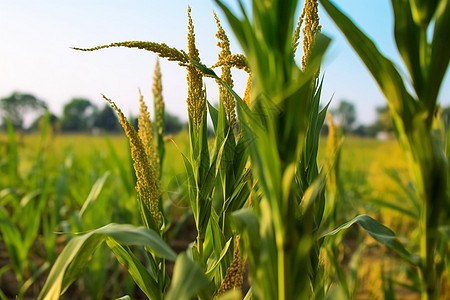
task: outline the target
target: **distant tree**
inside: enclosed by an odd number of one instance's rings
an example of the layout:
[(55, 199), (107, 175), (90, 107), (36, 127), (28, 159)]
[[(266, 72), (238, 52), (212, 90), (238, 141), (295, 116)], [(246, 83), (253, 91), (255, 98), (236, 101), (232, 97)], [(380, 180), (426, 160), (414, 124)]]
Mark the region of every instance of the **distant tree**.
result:
[(445, 128), (447, 129), (449, 127), (450, 123), (450, 106), (449, 106), (442, 108), (441, 115), (441, 119), (443, 120)]
[(373, 137), (377, 136), (381, 132), (389, 134), (386, 136), (392, 136), (394, 131), (392, 119), (389, 108), (388, 106), (381, 106), (376, 108), (377, 118), (373, 124), (367, 125), (361, 125), (354, 129), (353, 133), (357, 135), (369, 137)]
[(341, 101), (337, 109), (333, 110), (333, 114), (337, 119), (337, 121), (342, 128), (344, 132), (348, 132), (352, 131), (353, 125), (355, 122), (357, 118), (356, 114), (356, 110), (354, 104), (348, 101), (342, 100), (344, 101)]
[(54, 132), (58, 132), (60, 129), (60, 122), (58, 117), (54, 114), (47, 111), (42, 115), (38, 117), (34, 120), (29, 128), (29, 130), (34, 131), (41, 130), (44, 122), (45, 118), (48, 117), (48, 122), (51, 124), (49, 124)]
[(379, 131), (379, 130), (375, 128), (373, 124), (368, 125), (364, 125), (362, 124), (358, 126), (351, 132), (355, 135), (357, 135), (363, 137), (375, 137)]
[[(164, 134), (175, 134), (184, 129), (184, 128), (188, 128), (188, 123), (183, 123), (177, 116), (165, 111), (164, 114)], [(129, 120), (131, 125), (138, 131), (138, 118), (132, 116), (127, 119)]]
[(8, 97), (0, 99), (0, 106), (3, 122), (5, 125), (5, 119), (10, 117), (12, 124), (15, 129), (24, 130), (24, 119), (25, 115), (32, 112), (34, 113), (41, 114), (48, 107), (44, 101), (37, 99), (34, 95), (15, 92)]
[(165, 111), (164, 116), (164, 130), (165, 134), (173, 134), (177, 133), (183, 129), (184, 125), (177, 116), (174, 115), (169, 113), (170, 112)]
[(100, 111), (98, 113), (95, 117), (94, 126), (109, 132), (114, 132), (118, 131), (121, 127), (117, 116), (115, 112), (111, 106), (107, 104), (105, 104), (104, 108)]
[(387, 106), (381, 106), (376, 108), (377, 114), (377, 120), (376, 122), (380, 131), (389, 132), (393, 132), (394, 130), (392, 119), (392, 118), (389, 107)]
[(92, 129), (97, 111), (97, 107), (88, 100), (83, 98), (74, 98), (64, 106), (63, 110), (63, 114), (61, 120), (61, 127), (63, 131), (84, 131)]

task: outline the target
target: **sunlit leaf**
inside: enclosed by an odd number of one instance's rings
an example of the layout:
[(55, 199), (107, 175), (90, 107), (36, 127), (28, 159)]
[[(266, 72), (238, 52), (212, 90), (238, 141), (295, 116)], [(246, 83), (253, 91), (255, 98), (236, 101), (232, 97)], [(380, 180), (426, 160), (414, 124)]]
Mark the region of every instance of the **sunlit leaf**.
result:
[(160, 237), (156, 232), (142, 227), (135, 227), (131, 225), (110, 224), (85, 234), (71, 239), (59, 256), (52, 268), (38, 299), (56, 299), (77, 279), (82, 275), (93, 254), (98, 247), (102, 243), (108, 238), (115, 240), (118, 243), (124, 245), (134, 245), (145, 246), (150, 249), (157, 255), (172, 260), (176, 259), (176, 255), (170, 248)]
[[(178, 255), (178, 257), (175, 263), (172, 284), (166, 298), (168, 300), (188, 300), (198, 293), (202, 291), (210, 291), (209, 295), (211, 295), (212, 284), (207, 278), (198, 265), (193, 261), (184, 253)], [(208, 298), (211, 299), (212, 295)]]
[(367, 232), (376, 240), (390, 249), (397, 253), (397, 254), (408, 262), (414, 265), (418, 265), (420, 258), (418, 255), (414, 255), (408, 252), (400, 241), (396, 237), (394, 232), (388, 228), (372, 218), (366, 215), (359, 215), (350, 221), (345, 223), (336, 229), (326, 234), (322, 235), (322, 238), (336, 234), (341, 231), (348, 228), (355, 223), (359, 225)]

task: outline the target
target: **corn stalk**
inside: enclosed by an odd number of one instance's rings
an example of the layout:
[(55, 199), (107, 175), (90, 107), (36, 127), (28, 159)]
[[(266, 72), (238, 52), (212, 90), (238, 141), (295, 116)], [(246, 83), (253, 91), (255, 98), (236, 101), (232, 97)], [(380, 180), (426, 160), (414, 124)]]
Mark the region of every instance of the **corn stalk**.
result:
[[(328, 0), (320, 0), (326, 11), (344, 34), (349, 42), (371, 73), (387, 100), (392, 113), (398, 139), (406, 156), (415, 185), (416, 192), (421, 204), (419, 222), (420, 236), (420, 260), (411, 262), (418, 270), (422, 283), (422, 299), (431, 300), (438, 299), (439, 295), (440, 279), (446, 262), (449, 258), (449, 248), (441, 245), (448, 244), (449, 240), (442, 228), (447, 228), (449, 224), (449, 200), (447, 195), (448, 159), (445, 154), (445, 145), (435, 133), (433, 123), (438, 107), (437, 99), (443, 78), (448, 68), (450, 53), (445, 45), (450, 33), (450, 2), (446, 0), (440, 1), (408, 0), (391, 0), (394, 13), (394, 31), (397, 47), (409, 74), (409, 78), (403, 78), (390, 60), (383, 56), (372, 41), (347, 17)], [(409, 79), (415, 93), (407, 92), (406, 83)]]

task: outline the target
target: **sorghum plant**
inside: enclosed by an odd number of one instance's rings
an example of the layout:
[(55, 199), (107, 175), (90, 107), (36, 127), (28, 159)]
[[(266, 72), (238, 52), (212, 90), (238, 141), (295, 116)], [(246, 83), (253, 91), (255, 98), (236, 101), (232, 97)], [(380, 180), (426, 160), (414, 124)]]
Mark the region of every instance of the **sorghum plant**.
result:
[[(396, 45), (409, 76), (402, 76), (392, 61), (382, 55), (374, 43), (346, 16), (328, 0), (320, 0), (324, 7), (371, 73), (387, 100), (391, 111), (398, 139), (409, 164), (410, 171), (414, 180), (416, 194), (420, 202), (420, 212), (417, 220), (420, 233), (419, 255), (415, 256), (402, 250), (399, 243), (395, 246), (402, 257), (417, 269), (422, 282), (421, 291), (422, 299), (438, 299), (441, 276), (450, 257), (448, 228), (450, 224), (450, 201), (448, 195), (449, 186), (448, 181), (449, 164), (442, 135), (437, 134), (433, 123), (438, 110), (438, 96), (443, 78), (448, 68), (450, 53), (447, 45), (450, 34), (450, 2), (445, 0), (440, 1), (410, 0), (391, 0), (394, 16), (394, 32)], [(412, 91), (407, 90), (408, 84), (412, 85)]]
[[(310, 297), (323, 297), (318, 278), (318, 250), (322, 241), (318, 238), (318, 229), (323, 217), (325, 174), (317, 168), (317, 149), (319, 132), (325, 117), (325, 110), (319, 112), (319, 105), (321, 85), (317, 78), (320, 62), (329, 40), (319, 33), (316, 1), (306, 1), (303, 16), (305, 16), (303, 69), (294, 62), (294, 55), (300, 28), (294, 32), (294, 16), (298, 1), (252, 1), (252, 20), (246, 10), (241, 4), (240, 19), (221, 1), (216, 1), (224, 11), (245, 53), (251, 73), (251, 93), (247, 104), (235, 93), (238, 115), (243, 137), (247, 141), (251, 158), (251, 164), (257, 189), (251, 208), (238, 211), (232, 215), (241, 230), (250, 267), (253, 297), (257, 299), (304, 299)], [(210, 70), (199, 65), (204, 73), (215, 78), (231, 91), (231, 87)]]

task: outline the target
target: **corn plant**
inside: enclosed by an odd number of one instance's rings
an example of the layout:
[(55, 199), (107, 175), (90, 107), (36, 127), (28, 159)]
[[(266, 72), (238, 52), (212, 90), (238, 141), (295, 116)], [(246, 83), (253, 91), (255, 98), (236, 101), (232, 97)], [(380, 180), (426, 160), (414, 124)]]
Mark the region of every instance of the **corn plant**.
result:
[[(252, 1), (252, 15), (240, 4), (240, 14), (234, 14), (221, 0), (215, 0), (226, 16), (246, 55), (231, 54), (228, 39), (217, 18), (220, 53), (216, 64), (209, 68), (202, 62), (195, 44), (194, 26), (188, 9), (188, 51), (183, 51), (153, 42), (122, 42), (81, 50), (90, 51), (113, 47), (137, 48), (147, 50), (187, 68), (190, 152), (181, 155), (187, 172), (189, 198), (198, 236), (187, 251), (176, 256), (164, 241), (169, 220), (165, 217), (159, 183), (163, 152), (160, 142), (161, 126), (156, 118), (157, 148), (154, 144), (154, 130), (142, 96), (138, 131), (136, 132), (120, 110), (110, 99), (104, 97), (114, 108), (129, 139), (137, 182), (138, 201), (144, 227), (111, 224), (72, 239), (58, 259), (40, 296), (41, 299), (58, 298), (81, 273), (94, 250), (105, 241), (121, 263), (125, 265), (139, 288), (151, 299), (190, 299), (195, 296), (201, 299), (240, 297), (238, 289), (242, 284), (243, 262), (240, 253), (241, 248), (249, 264), (251, 288), (245, 298), (266, 299), (323, 299), (326, 293), (323, 267), (319, 262), (320, 249), (326, 236), (333, 235), (349, 224), (321, 237), (325, 207), (325, 185), (328, 177), (332, 175), (334, 161), (338, 155), (335, 146), (327, 167), (321, 168), (317, 162), (319, 134), (326, 115), (327, 106), (321, 111), (319, 105), (323, 81), (319, 79), (320, 65), (330, 39), (321, 34), (318, 22), (317, 1), (307, 0), (296, 29), (294, 16), (299, 1)], [(381, 242), (387, 244), (412, 262), (414, 258), (401, 245), (389, 230), (367, 216), (359, 216), (352, 222), (358, 222)], [(230, 71), (231, 66), (250, 72), (247, 88), (242, 98), (234, 91)], [(202, 77), (212, 77), (219, 83), (220, 99), (218, 110), (208, 103)], [(145, 246), (148, 265), (143, 265), (127, 245)], [(301, 27), (304, 20), (303, 55), (300, 68), (295, 59)], [(210, 149), (207, 137), (207, 111), (214, 126), (214, 141)], [(165, 269), (165, 259), (176, 259), (173, 276), (170, 280)], [(221, 67), (221, 77), (213, 71), (217, 67)], [(172, 283), (166, 295), (169, 279)]]
[[(448, 68), (450, 53), (445, 45), (450, 34), (450, 1), (391, 0), (394, 16), (394, 34), (397, 47), (407, 71), (407, 76), (402, 76), (392, 61), (382, 55), (374, 43), (345, 15), (328, 0), (321, 0), (324, 8), (345, 36), (373, 76), (387, 100), (391, 111), (396, 130), (397, 137), (408, 161), (411, 174), (414, 180), (417, 197), (420, 201), (420, 209), (417, 222), (420, 232), (419, 255), (411, 255), (398, 241), (385, 243), (417, 270), (421, 279), (421, 299), (438, 299), (441, 276), (449, 259), (449, 237), (448, 233), (450, 204), (448, 194), (448, 157), (445, 151), (445, 141), (434, 130), (433, 123), (438, 107), (438, 96), (443, 78)], [(407, 88), (409, 84), (413, 87), (411, 91)]]
[[(182, 156), (186, 167), (191, 205), (197, 228), (197, 238), (192, 250), (178, 256), (175, 266), (172, 286), (167, 298), (172, 299), (186, 299), (197, 293), (208, 299), (214, 294), (223, 294), (228, 290), (242, 284), (242, 263), (240, 259), (238, 242), (230, 243), (235, 235), (231, 228), (228, 214), (243, 206), (249, 193), (247, 182), (249, 172), (245, 168), (248, 156), (243, 140), (235, 136), (234, 103), (233, 97), (225, 89), (221, 91), (221, 102), (218, 110), (209, 105), (211, 117), (216, 134), (216, 141), (210, 154), (207, 137), (207, 107), (206, 92), (203, 87), (202, 75), (194, 63), (200, 60), (195, 44), (194, 28), (189, 9), (188, 18), (188, 53), (160, 44), (149, 42), (133, 42), (117, 43), (87, 50), (94, 50), (114, 46), (137, 47), (158, 53), (161, 57), (176, 61), (188, 70), (188, 107), (190, 142), (190, 153)], [(120, 262), (126, 265), (130, 274), (141, 289), (151, 299), (163, 299), (168, 282), (165, 267), (165, 258), (174, 260), (174, 254), (163, 241), (170, 220), (166, 220), (162, 204), (162, 195), (159, 183), (164, 152), (163, 135), (163, 105), (161, 94), (160, 72), (157, 65), (155, 69), (154, 91), (155, 97), (156, 126), (154, 130), (142, 96), (140, 100), (139, 130), (136, 132), (119, 109), (112, 101), (105, 97), (119, 114), (119, 119), (130, 141), (131, 151), (137, 178), (136, 187), (143, 224), (148, 230), (111, 224), (76, 238), (73, 238), (58, 259), (40, 296), (45, 299), (57, 296), (65, 291), (72, 281), (80, 275), (79, 270), (83, 269), (91, 253), (105, 240)], [(139, 236), (137, 245), (145, 245), (150, 269), (141, 264), (127, 246), (134, 236)], [(219, 30), (218, 34), (222, 51), (219, 57), (226, 57), (229, 51), (229, 41), (216, 17)], [(223, 196), (214, 209), (212, 205), (216, 185), (221, 187)], [(230, 66), (222, 65), (224, 80), (231, 82)], [(112, 237), (110, 227), (119, 230), (119, 234)], [(196, 281), (189, 285), (185, 280), (189, 277)], [(75, 264), (83, 267), (76, 270), (71, 270)], [(145, 236), (149, 239), (148, 244), (143, 243)], [(189, 276), (189, 272), (194, 272), (196, 276)], [(213, 278), (216, 284), (215, 288), (211, 281)], [(155, 148), (154, 132), (157, 137)], [(221, 182), (217, 182), (220, 174)]]
[[(321, 244), (316, 238), (323, 214), (324, 202), (323, 191), (325, 180), (324, 172), (320, 177), (317, 166), (317, 148), (318, 134), (325, 118), (325, 110), (318, 112), (321, 84), (317, 79), (321, 59), (329, 40), (318, 33), (317, 2), (305, 1), (305, 28), (303, 70), (293, 61), (298, 38), (293, 37), (297, 1), (252, 1), (252, 20), (242, 4), (239, 18), (221, 1), (216, 1), (224, 11), (231, 26), (245, 53), (252, 76), (252, 88), (248, 107), (235, 92), (238, 115), (243, 134), (248, 144), (254, 176), (257, 180), (258, 193), (251, 209), (243, 209), (232, 215), (243, 232), (244, 243), (250, 265), (253, 298), (262, 299), (303, 299), (307, 297), (323, 297), (320, 287), (315, 291), (309, 288), (321, 286), (316, 281), (318, 273), (318, 250)], [(205, 74), (218, 78), (211, 70), (204, 69)]]
[[(26, 292), (49, 267), (53, 258), (52, 251), (47, 251), (43, 262), (37, 264), (29, 259), (30, 254), (37, 252), (35, 244), (40, 238), (40, 224), (47, 225), (45, 208), (52, 193), (53, 180), (48, 178), (43, 180), (45, 172), (45, 141), (47, 137), (48, 120), (48, 114), (44, 121), (38, 149), (36, 156), (33, 155), (34, 163), (25, 175), (19, 172), (19, 153), (16, 141), (16, 135), (11, 122), (7, 120), (8, 138), (8, 159), (6, 165), (2, 166), (6, 168), (7, 180), (2, 179), (0, 195), (0, 230), (2, 241), (5, 245), (10, 258), (10, 264), (1, 267), (0, 274), (11, 268), (16, 276), (18, 286), (18, 296), (23, 297)], [(55, 240), (44, 232), (44, 236), (50, 238), (44, 242), (46, 247), (55, 249)], [(0, 297), (6, 298), (1, 291)]]

